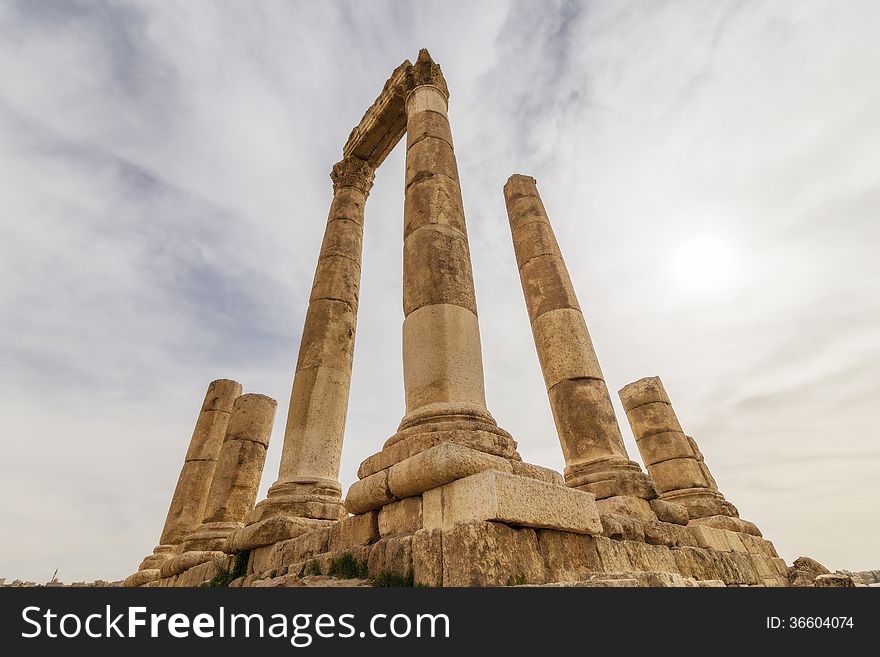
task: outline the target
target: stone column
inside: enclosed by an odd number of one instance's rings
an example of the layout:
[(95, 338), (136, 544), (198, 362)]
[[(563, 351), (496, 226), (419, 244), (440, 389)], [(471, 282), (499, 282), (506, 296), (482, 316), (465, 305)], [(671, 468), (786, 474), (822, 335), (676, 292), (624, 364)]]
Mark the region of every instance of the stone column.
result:
[(503, 189), (521, 281), (535, 343), (566, 464), (565, 477), (567, 485), (592, 492), (600, 499), (621, 495), (650, 499), (656, 496), (656, 489), (637, 464), (628, 458), (607, 387), (583, 316), (566, 267), (533, 178), (522, 175), (512, 175)]
[(678, 503), (686, 508), (691, 519), (720, 515), (738, 517), (738, 513), (734, 505), (725, 500), (704, 461), (702, 455), (693, 438), (685, 435), (659, 377), (647, 377), (626, 386), (618, 391), (644, 462), (660, 493), (660, 499)]
[(341, 487), (338, 481), (341, 454), (348, 404), (360, 281), (364, 208), (374, 177), (374, 169), (368, 162), (354, 157), (346, 157), (334, 166), (331, 174), (334, 192), (306, 315), (292, 389), (278, 479), (269, 490), (267, 499), (260, 502), (248, 518), (248, 525), (276, 517), (337, 520), (344, 512), (341, 502)]
[(458, 173), (447, 112), (448, 91), (440, 69), (431, 59), (426, 50), (422, 50), (409, 75), (406, 103), (407, 137), (404, 221), (403, 302), (405, 319), (403, 325), (403, 359), (406, 411), (399, 430), (442, 420), (471, 420), (496, 425), (486, 407), (480, 338), (469, 248)]
[(277, 402), (268, 396), (257, 394), (245, 394), (235, 400), (225, 437), (217, 461), (202, 522), (182, 543), (180, 551), (214, 551), (222, 549), (227, 537), (234, 531), (242, 526), (247, 515), (254, 508), (275, 416)]
[(209, 384), (172, 499), (158, 546), (141, 564), (140, 570), (157, 568), (166, 560), (172, 557), (180, 543), (199, 525), (204, 513), (217, 459), (223, 443), (234, 402), (241, 395), (242, 385), (232, 380), (218, 379)]

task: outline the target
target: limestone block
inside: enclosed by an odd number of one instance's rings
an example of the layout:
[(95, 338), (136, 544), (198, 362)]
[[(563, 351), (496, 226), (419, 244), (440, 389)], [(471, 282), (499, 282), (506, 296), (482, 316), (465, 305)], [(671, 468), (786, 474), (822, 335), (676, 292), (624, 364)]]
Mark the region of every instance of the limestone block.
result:
[(356, 482), (349, 488), (344, 504), (347, 511), (353, 514), (359, 514), (381, 507), (395, 500), (388, 486), (389, 470), (383, 470)]
[(441, 90), (436, 87), (428, 85), (422, 85), (415, 88), (407, 97), (406, 110), (408, 121), (412, 121), (420, 112), (435, 112), (445, 116), (447, 111), (447, 101), (446, 97)]
[(522, 174), (513, 174), (508, 179), (503, 188), (504, 197), (506, 202), (509, 203), (523, 196), (537, 196), (536, 178)]
[(564, 485), (564, 481), (562, 475), (554, 470), (533, 464), (515, 460), (511, 460), (512, 472), (515, 475), (529, 478), (555, 485)]
[(331, 219), (326, 226), (318, 261), (333, 257), (343, 257), (348, 258), (355, 264), (360, 263), (362, 254), (363, 231), (361, 223), (345, 219)]
[(637, 519), (644, 520), (655, 520), (656, 516), (649, 502), (646, 500), (628, 496), (614, 496), (599, 500), (596, 503), (600, 514), (615, 513), (630, 516)]
[(670, 502), (656, 499), (650, 500), (651, 507), (658, 519), (664, 522), (680, 525), (687, 525), (689, 520), (687, 509), (680, 505)]
[(324, 527), (302, 534), (297, 537), (283, 541), (272, 546), (272, 553), (269, 560), (272, 567), (276, 568), (309, 559), (317, 554), (327, 552), (329, 548), (330, 527)]
[(383, 571), (403, 577), (407, 577), (409, 573), (413, 571), (412, 536), (399, 536), (390, 538), (383, 538), (373, 545), (369, 554), (368, 563), (368, 573), (371, 578), (377, 578)]
[(718, 491), (717, 483), (708, 468), (704, 462), (699, 461), (700, 468), (707, 483), (709, 488), (715, 491)]
[(815, 579), (814, 586), (823, 588), (832, 587), (838, 587), (851, 588), (855, 586), (852, 577), (848, 575), (837, 573), (818, 575)]
[(331, 552), (340, 552), (358, 545), (369, 545), (379, 539), (378, 512), (374, 511), (370, 511), (363, 513), (343, 518), (332, 526), (330, 531), (329, 546)]
[(413, 534), (411, 543), (414, 578), (415, 585), (422, 586), (438, 587), (443, 586), (442, 530), (437, 529), (429, 530), (418, 530)]
[(536, 221), (547, 222), (547, 215), (541, 199), (537, 196), (533, 195), (519, 197), (506, 202), (509, 220), (512, 231), (517, 231), (521, 226)]
[(363, 192), (351, 187), (346, 187), (340, 189), (334, 193), (329, 212), (328, 219), (328, 223), (333, 221), (342, 219), (351, 221), (363, 227), (365, 199)]
[(684, 434), (679, 432), (662, 432), (639, 439), (637, 443), (643, 462), (648, 466), (672, 459), (683, 458), (693, 458), (694, 455), (689, 442)]
[(424, 226), (437, 225), (445, 226), (458, 232), (465, 238), (467, 234), (460, 191), (457, 181), (445, 176), (433, 176), (414, 183), (407, 189), (404, 204), (404, 240), (414, 231)]
[[(676, 499), (670, 500), (681, 504), (687, 508), (691, 520), (698, 519), (704, 517), (720, 515), (727, 515), (731, 517), (738, 517), (738, 512), (735, 506), (726, 500), (708, 494), (704, 497), (700, 498)], [(707, 492), (711, 489), (705, 488)]]
[(635, 407), (626, 413), (636, 440), (641, 440), (645, 437), (650, 435), (667, 432), (684, 433), (671, 405), (666, 403), (656, 402)]
[(221, 560), (225, 563), (227, 557), (226, 553), (214, 551), (193, 551), (180, 554), (165, 562), (160, 569), (160, 576), (163, 578), (170, 578), (198, 565), (207, 562), (217, 559)]
[(559, 308), (544, 313), (532, 321), (532, 329), (546, 387), (550, 389), (563, 380), (585, 378), (602, 379), (603, 375), (583, 316), (580, 311), (570, 308)]
[(549, 311), (561, 308), (570, 308), (581, 310), (563, 260), (557, 255), (544, 255), (532, 258), (520, 268), (521, 281), (528, 309), (530, 322)]
[(715, 529), (710, 527), (697, 525), (688, 527), (700, 547), (722, 551), (730, 551), (730, 547), (725, 534), (722, 530)]
[(730, 580), (725, 580), (728, 584), (753, 585), (757, 585), (761, 583), (761, 579), (758, 575), (754, 567), (752, 560), (748, 554), (741, 552), (726, 552), (724, 553), (715, 553), (715, 558), (722, 563), (722, 567), (725, 573), (729, 573)]
[(697, 544), (696, 540), (686, 526), (656, 520), (652, 521), (646, 520), (641, 523), (642, 528), (644, 533), (645, 541), (651, 544), (664, 545), (671, 547), (696, 546)]
[(644, 530), (640, 521), (630, 516), (614, 513), (604, 513), (600, 516), (603, 528), (603, 534), (608, 537), (617, 540), (622, 540), (645, 541)]
[(727, 530), (720, 530), (723, 531), (726, 539), (730, 547), (731, 551), (744, 553), (749, 552), (741, 540), (739, 534), (735, 532)]
[(249, 550), (263, 546), (277, 543), (328, 525), (328, 521), (303, 518), (290, 518), (283, 516), (274, 516), (254, 524), (246, 526), (235, 532), (228, 538), (224, 551), (230, 554), (240, 551)]
[(674, 557), (672, 551), (665, 546), (655, 545), (634, 541), (621, 541), (628, 554), (635, 570), (646, 571), (660, 571), (672, 573), (680, 573)]
[(139, 587), (156, 580), (160, 578), (160, 569), (146, 569), (135, 572), (123, 581), (123, 587)]
[(215, 475), (209, 495), (203, 523), (218, 522), (242, 522), (253, 508), (255, 503), (266, 455), (266, 445), (250, 440), (240, 440), (234, 439), (225, 441), (215, 469)]
[(504, 586), (513, 578), (524, 578), (526, 583), (544, 583), (545, 579), (544, 566), (535, 531), (527, 528), (516, 529), (498, 522), (472, 522), (458, 525), (442, 530), (443, 586)]
[(610, 454), (626, 457), (626, 452), (605, 382), (599, 379), (563, 380), (548, 391), (553, 415), (566, 463), (571, 464), (603, 458)]
[(309, 300), (311, 302), (323, 299), (333, 299), (344, 301), (356, 312), (358, 307), (361, 270), (359, 262), (360, 258), (353, 260), (349, 256), (337, 255), (330, 255), (318, 261)]
[(661, 493), (688, 488), (708, 487), (704, 478), (698, 462), (689, 458), (680, 458), (665, 461), (648, 466), (648, 470), (658, 489)]
[[(214, 460), (216, 459), (223, 441), (230, 416), (230, 411), (213, 410), (201, 411), (184, 461)], [(238, 383), (238, 396), (241, 392), (241, 387)]]
[(403, 299), (405, 316), (422, 307), (437, 304), (451, 304), (463, 307), (476, 314), (476, 309), (470, 255), (467, 239), (460, 231), (441, 224), (431, 224), (412, 231), (404, 243), (404, 276)]
[(198, 460), (185, 462), (181, 470), (179, 477), (166, 518), (165, 527), (160, 542), (164, 544), (178, 545), (187, 535), (197, 527), (203, 517), (206, 502), (214, 472), (216, 460)]
[(520, 267), (533, 258), (542, 255), (554, 255), (563, 257), (549, 221), (535, 221), (522, 224), (512, 231), (512, 235), (517, 262), (517, 266)]
[(406, 395), (407, 413), (432, 403), (445, 402), (469, 402), (485, 408), (485, 396), (483, 384), (482, 356), (477, 316), (470, 310), (457, 304), (438, 304), (419, 308), (408, 315), (403, 322), (403, 352), (412, 356), (404, 358), (404, 379)]
[(430, 110), (420, 112), (410, 115), (407, 125), (407, 150), (426, 137), (435, 137), (448, 143), (450, 147), (454, 147), (449, 122), (445, 114)]
[(772, 542), (766, 539), (760, 537), (756, 537), (755, 540), (756, 545), (760, 546), (764, 553), (768, 556), (772, 558), (778, 558), (779, 556)]
[(655, 402), (659, 402), (671, 404), (670, 400), (659, 377), (646, 377), (625, 386), (618, 392), (624, 409), (627, 413), (634, 408), (643, 405)]
[(421, 139), (409, 147), (406, 154), (405, 177), (405, 183), (407, 187), (420, 180), (435, 175), (444, 175), (456, 181), (460, 180), (453, 148), (448, 142), (441, 138), (429, 136)]
[(384, 538), (404, 534), (411, 534), (422, 528), (422, 501), (421, 496), (413, 496), (385, 505), (378, 513), (378, 527), (380, 535)]
[(679, 572), (683, 575), (701, 580), (714, 580), (718, 579), (719, 574), (717, 566), (710, 552), (704, 549), (697, 547), (681, 547), (672, 550), (672, 554), (676, 562)]
[(762, 581), (775, 578), (778, 574), (770, 562), (768, 558), (762, 555), (751, 554), (750, 556), (754, 569), (758, 576)]
[(605, 573), (633, 571), (633, 566), (629, 553), (626, 548), (623, 541), (610, 539), (603, 536), (596, 536), (594, 538), (602, 569)]
[(640, 472), (634, 472), (618, 471), (613, 478), (582, 485), (575, 485), (568, 481), (569, 485), (591, 492), (596, 496), (597, 500), (620, 495), (652, 500), (657, 497), (657, 490), (652, 480)]
[(601, 524), (593, 496), (589, 493), (497, 471), (486, 471), (425, 492), (423, 496), (423, 522), (425, 528), (448, 528), (456, 524), (482, 520), (499, 521), (511, 525), (555, 529), (583, 534), (601, 534)]
[(416, 495), (454, 481), (488, 470), (495, 470), (501, 472), (512, 472), (512, 467), (509, 460), (455, 444), (443, 443), (407, 459), (391, 467), (388, 472), (388, 485), (392, 494), (399, 499)]
[(538, 545), (544, 564), (547, 582), (579, 581), (588, 573), (601, 571), (602, 567), (597, 550), (594, 537), (578, 534), (553, 530), (537, 530)]
[(353, 354), (353, 341), (356, 325), (356, 314), (352, 306), (344, 301), (333, 299), (319, 299), (312, 302), (308, 306), (296, 369), (298, 371), (322, 366), (334, 369), (341, 373), (350, 372)]
[(273, 570), (272, 555), (273, 545), (268, 545), (253, 549), (250, 552), (248, 566), (248, 573), (253, 573), (258, 575)]
[(743, 534), (749, 534), (756, 537), (760, 537), (761, 533), (757, 526), (750, 522), (740, 518), (723, 515), (714, 515), (693, 519), (689, 524), (698, 524), (731, 531)]
[(778, 557), (771, 557), (770, 560), (771, 565), (775, 568), (777, 573), (781, 576), (788, 577), (789, 573), (789, 568), (783, 559)]

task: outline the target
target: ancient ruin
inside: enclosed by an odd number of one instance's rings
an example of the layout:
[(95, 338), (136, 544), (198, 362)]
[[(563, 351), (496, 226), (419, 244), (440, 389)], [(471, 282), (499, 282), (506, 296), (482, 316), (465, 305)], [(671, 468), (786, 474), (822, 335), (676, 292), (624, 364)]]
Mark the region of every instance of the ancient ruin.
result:
[[(564, 474), (521, 460), (514, 437), (497, 424), (486, 405), (480, 333), (464, 210), (447, 108), (449, 95), (441, 69), (423, 49), (414, 65), (407, 60), (396, 69), (343, 147), (343, 159), (332, 168), (333, 195), (308, 307), (294, 377), (278, 477), (265, 499), (255, 504), (276, 403), (263, 395), (241, 395), (241, 385), (223, 379), (210, 384), (157, 548), (125, 582), (127, 586), (197, 586), (209, 581), (236, 586), (298, 586), (304, 576), (345, 572), (345, 576), (431, 586), (557, 585), (609, 586), (787, 586), (789, 570), (771, 543), (722, 496), (693, 439), (684, 434), (659, 378), (645, 378), (619, 391), (648, 473), (628, 457), (611, 400), (573, 285), (533, 178), (513, 174), (503, 189), (529, 319), (565, 463)], [(358, 467), (357, 480), (343, 497), (339, 477), (355, 341), (365, 206), (376, 169), (405, 134), (406, 138), (403, 274), (403, 362), (406, 408), (396, 433)]]

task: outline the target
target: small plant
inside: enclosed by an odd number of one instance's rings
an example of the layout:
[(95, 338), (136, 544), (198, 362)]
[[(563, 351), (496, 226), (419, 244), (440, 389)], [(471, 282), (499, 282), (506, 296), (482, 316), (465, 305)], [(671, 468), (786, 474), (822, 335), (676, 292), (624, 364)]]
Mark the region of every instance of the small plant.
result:
[(344, 579), (367, 579), (367, 561), (358, 561), (348, 552), (342, 554), (339, 558), (333, 560), (330, 566), (329, 575), (335, 578)]
[(321, 568), (319, 563), (317, 559), (311, 559), (305, 566), (303, 572), (303, 576), (322, 575)]
[(228, 587), (231, 582), (246, 575), (249, 556), (249, 550), (239, 551), (234, 554), (232, 569), (226, 569), (219, 560), (215, 562), (218, 572), (213, 578), (201, 584), (202, 587)]
[(514, 576), (510, 576), (507, 581), (507, 586), (519, 586), (527, 584), (527, 578), (522, 574)]
[(382, 570), (379, 574), (372, 582), (375, 587), (414, 587), (414, 574), (411, 568), (405, 576), (390, 571)]

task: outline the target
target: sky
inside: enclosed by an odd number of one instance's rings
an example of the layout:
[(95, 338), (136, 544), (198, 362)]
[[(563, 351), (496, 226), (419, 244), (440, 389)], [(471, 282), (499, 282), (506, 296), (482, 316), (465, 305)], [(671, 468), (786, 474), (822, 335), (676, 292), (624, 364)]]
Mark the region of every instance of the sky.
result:
[[(578, 293), (632, 459), (641, 460), (614, 391), (643, 376), (661, 376), (685, 431), (696, 439), (722, 492), (773, 541), (786, 561), (808, 554), (833, 569), (880, 568), (880, 435), (876, 418), (880, 344), (880, 49), (875, 41), (880, 5), (872, 0), (780, 2), (625, 1), (437, 2), (32, 2), (1, 0), (0, 15), (0, 491), (0, 577), (47, 581), (56, 570), (63, 581), (124, 578), (156, 544), (206, 386), (212, 379), (229, 378), (280, 401), (259, 497), (277, 477), (290, 389), (308, 296), (332, 192), (329, 172), (349, 134), (395, 67), (426, 46), (444, 71), (473, 261), (489, 411), (517, 439), (523, 460), (562, 470), (564, 465), (529, 328), (501, 188), (512, 173), (534, 175)], [(344, 490), (355, 480), (357, 465), (394, 433), (404, 412), (400, 335), (404, 153), (399, 146), (379, 169), (367, 207), (358, 331), (341, 477)]]

